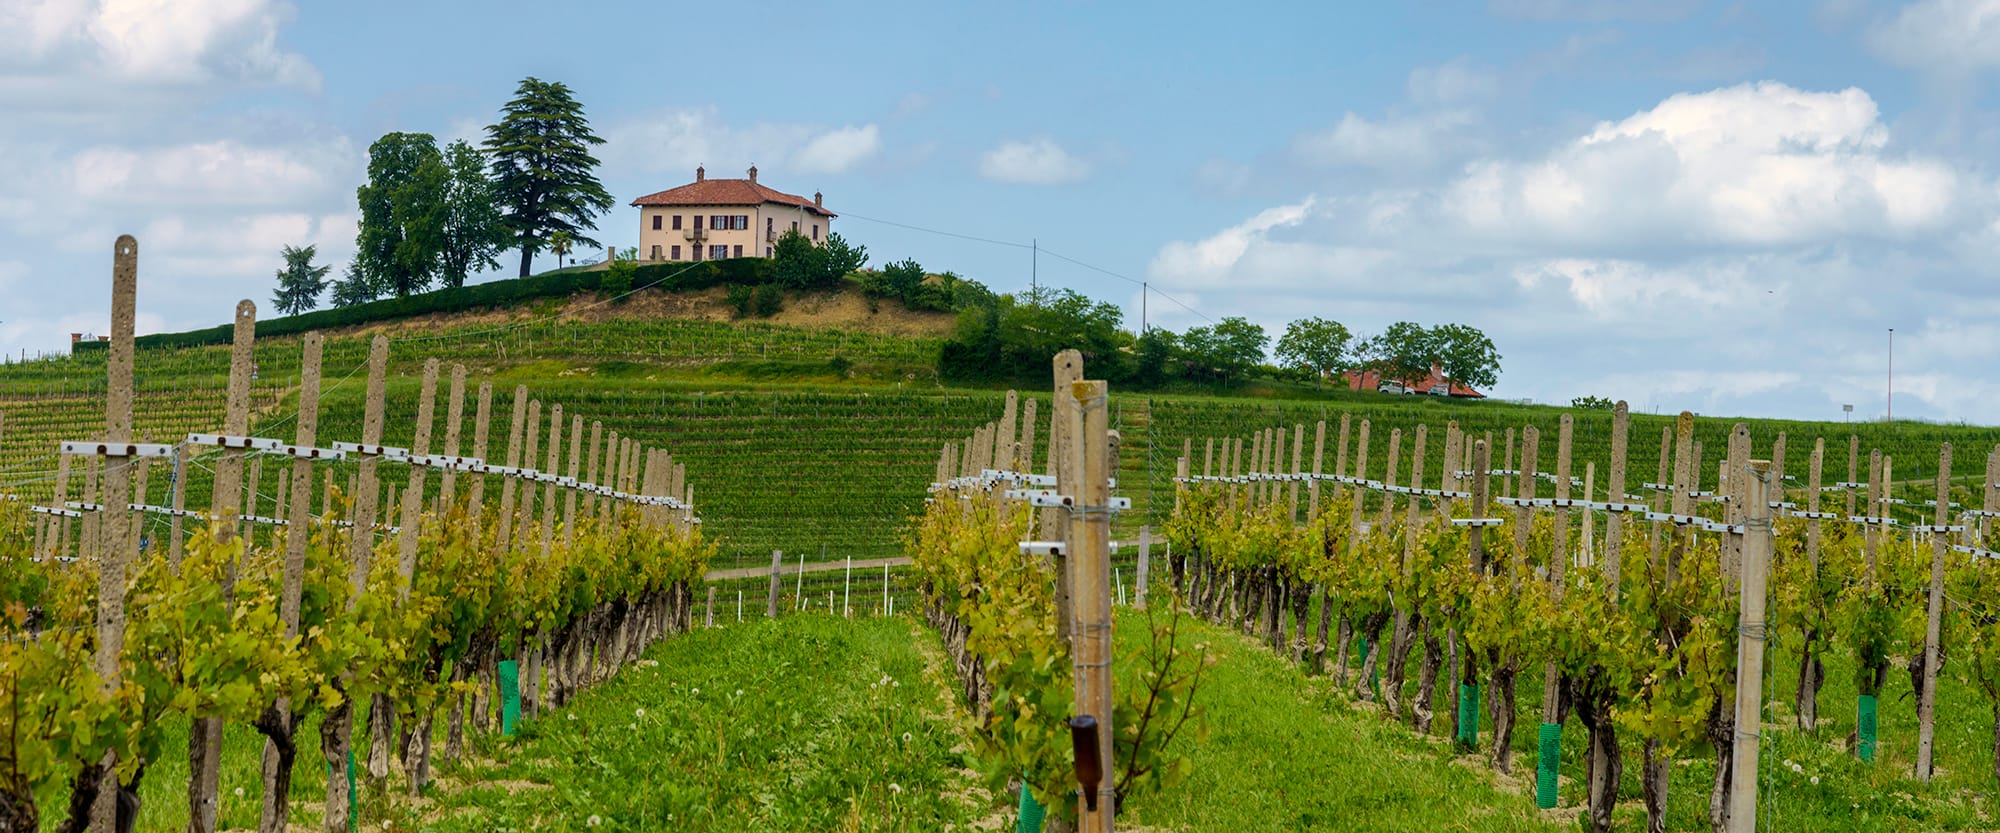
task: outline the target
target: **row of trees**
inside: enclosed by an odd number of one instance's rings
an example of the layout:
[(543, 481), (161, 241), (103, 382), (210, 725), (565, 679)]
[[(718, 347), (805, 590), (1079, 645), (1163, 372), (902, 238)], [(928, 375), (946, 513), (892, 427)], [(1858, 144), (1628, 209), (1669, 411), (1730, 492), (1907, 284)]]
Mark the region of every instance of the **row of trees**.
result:
[[(587, 234), (596, 229), (594, 218), (612, 207), (614, 201), (593, 173), (599, 163), (590, 150), (601, 143), (567, 85), (531, 77), (522, 81), (479, 147), (459, 139), (440, 149), (434, 135), (401, 131), (384, 135), (369, 147), (368, 181), (356, 190), (360, 213), (356, 255), (341, 279), (332, 283), (332, 304), (343, 307), (390, 295), (405, 296), (438, 286), (461, 287), (471, 274), (499, 267), (499, 254), (512, 248), (520, 251), (519, 277), (530, 275), (535, 254), (546, 249), (561, 256), (576, 248), (595, 248), (601, 244)], [(316, 308), (327, 287), (330, 268), (313, 265), (314, 247), (286, 247), (275, 300), (279, 312), (295, 314)]]
[(1268, 364), (1272, 339), (1262, 326), (1236, 316), (1178, 333), (1155, 326), (1136, 336), (1123, 328), (1122, 311), (1117, 305), (1094, 301), (1072, 290), (1038, 287), (1022, 294), (966, 298), (961, 305), (957, 329), (940, 356), (940, 375), (957, 380), (1018, 380), (1045, 373), (1048, 361), (1059, 350), (1075, 348), (1112, 381), (1154, 387), (1180, 382), (1205, 385), (1232, 384), (1260, 375), (1292, 379), (1312, 378), (1321, 385), (1326, 377), (1352, 370), (1376, 371), (1386, 380), (1421, 381), (1436, 367), (1451, 382), (1470, 387), (1490, 387), (1498, 381), (1501, 357), (1490, 339), (1477, 329), (1460, 323), (1427, 327), (1409, 322), (1394, 323), (1375, 336), (1358, 339), (1341, 323), (1317, 317), (1292, 321), (1275, 345), (1276, 365)]

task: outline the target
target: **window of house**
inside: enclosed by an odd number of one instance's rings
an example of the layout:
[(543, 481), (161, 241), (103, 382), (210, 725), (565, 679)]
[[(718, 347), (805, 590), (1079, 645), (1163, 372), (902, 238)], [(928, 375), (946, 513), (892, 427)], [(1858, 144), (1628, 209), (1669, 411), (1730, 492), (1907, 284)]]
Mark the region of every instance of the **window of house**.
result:
[(681, 245), (673, 245), (671, 248), (671, 259), (677, 261), (681, 259)]
[(774, 256), (772, 247), (767, 246), (766, 251), (765, 257), (770, 258)]
[(683, 227), (683, 219), (682, 215), (675, 214), (672, 218), (671, 228), (674, 230), (681, 230)]
[(694, 215), (694, 230), (699, 231), (703, 229), (703, 221), (704, 219), (702, 215)]
[(794, 232), (799, 231), (799, 225), (798, 221), (792, 221), (790, 225), (790, 230)]
[(708, 255), (710, 259), (723, 259), (729, 257), (728, 250), (728, 246), (718, 244), (710, 246)]
[(819, 231), (819, 225), (815, 222), (812, 226), (813, 239), (817, 242), (820, 238)]
[(733, 256), (739, 258), (743, 256), (743, 249), (742, 245), (738, 244), (733, 247)]
[(661, 260), (663, 251), (661, 245), (656, 244), (651, 247), (651, 260)]
[(774, 227), (775, 219), (767, 217), (767, 236), (774, 234)]
[(690, 260), (694, 261), (698, 261), (702, 260), (702, 251), (700, 246), (696, 245), (697, 246), (690, 246)]
[(749, 215), (737, 215), (734, 219), (735, 221), (734, 228), (738, 230), (749, 230)]
[(730, 227), (729, 217), (725, 215), (711, 215), (709, 220), (711, 228), (717, 230), (728, 230)]
[(651, 226), (652, 230), (662, 230), (662, 215), (656, 215), (658, 214), (652, 216), (652, 221)]

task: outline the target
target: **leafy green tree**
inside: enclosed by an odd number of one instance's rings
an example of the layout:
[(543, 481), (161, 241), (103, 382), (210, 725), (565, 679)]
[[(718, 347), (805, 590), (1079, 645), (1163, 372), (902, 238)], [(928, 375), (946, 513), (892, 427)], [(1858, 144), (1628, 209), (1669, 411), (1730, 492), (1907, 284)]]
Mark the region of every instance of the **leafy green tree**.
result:
[(826, 252), (795, 230), (787, 230), (779, 239), (773, 249), (774, 280), (781, 286), (794, 289), (808, 289), (820, 285), (826, 271)]
[(1348, 363), (1348, 352), (1352, 342), (1352, 335), (1345, 326), (1337, 322), (1316, 317), (1291, 321), (1285, 333), (1276, 344), (1276, 358), (1285, 366), (1309, 370), (1315, 378), (1317, 388), (1328, 374), (1345, 369)]
[(1434, 328), (1429, 332), (1433, 351), (1444, 376), (1451, 381), (1467, 387), (1484, 388), (1496, 385), (1499, 373), (1501, 357), (1492, 341), (1481, 331), (1471, 326), (1459, 324), (1446, 324)]
[(434, 140), (428, 133), (386, 133), (369, 148), (368, 181), (356, 191), (360, 209), (356, 261), (375, 290), (402, 296), (427, 289), (436, 274), (444, 242), (444, 192), (448, 174)]
[(345, 307), (369, 302), (377, 299), (381, 295), (376, 286), (362, 270), (359, 258), (351, 262), (342, 279), (334, 283), (331, 302), (334, 307)]
[(1262, 362), (1269, 339), (1262, 327), (1240, 317), (1227, 317), (1211, 327), (1191, 327), (1181, 338), (1183, 354), (1191, 365), (1204, 369), (1219, 380), (1238, 379), (1247, 376), (1250, 370)]
[(1397, 322), (1363, 343), (1360, 352), (1364, 357), (1363, 366), (1378, 373), (1383, 381), (1415, 383), (1425, 380), (1439, 359), (1435, 338), (1429, 329), (1411, 322)]
[(593, 248), (602, 245), (585, 234), (595, 229), (594, 216), (612, 208), (613, 200), (593, 172), (599, 163), (589, 150), (605, 141), (592, 132), (581, 106), (565, 84), (528, 77), (519, 84), (514, 98), (503, 107), (500, 122), (488, 127), (484, 146), (490, 155), (498, 202), (506, 211), (506, 226), (521, 254), (519, 277), (530, 276), (534, 254), (546, 246), (549, 236), (556, 231), (568, 232), (575, 244)]
[(508, 244), (509, 234), (498, 204), (494, 183), (487, 177), (485, 156), (467, 142), (459, 139), (447, 147), (442, 160), (446, 170), (442, 207), (442, 241), (438, 271), (443, 283), (452, 287), (462, 286), (471, 273), (498, 268), (497, 254)]
[(614, 304), (623, 304), (631, 292), (638, 269), (635, 249), (622, 253), (614, 252), (612, 260), (606, 266), (606, 270), (599, 283), (599, 294), (612, 300)]
[(885, 294), (906, 301), (912, 298), (921, 290), (926, 274), (924, 268), (914, 260), (909, 258), (889, 264), (879, 270)]
[(310, 245), (301, 248), (287, 245), (280, 251), (286, 266), (276, 272), (278, 291), (273, 300), (275, 309), (284, 315), (294, 315), (318, 307), (319, 297), (326, 288), (330, 266), (315, 266), (316, 246)]
[(1179, 336), (1170, 330), (1162, 327), (1151, 327), (1137, 339), (1137, 364), (1135, 381), (1143, 385), (1157, 385), (1165, 383), (1177, 375), (1175, 365), (1182, 352)]
[(867, 267), (867, 251), (865, 246), (849, 244), (840, 234), (830, 232), (821, 248), (823, 254), (821, 286), (837, 286), (840, 280), (849, 274)]

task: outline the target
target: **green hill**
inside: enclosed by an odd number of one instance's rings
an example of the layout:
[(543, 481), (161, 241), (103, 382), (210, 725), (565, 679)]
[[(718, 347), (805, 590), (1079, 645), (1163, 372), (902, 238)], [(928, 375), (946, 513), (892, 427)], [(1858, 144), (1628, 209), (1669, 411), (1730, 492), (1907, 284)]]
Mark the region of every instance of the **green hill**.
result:
[[(321, 442), (359, 439), (367, 340), (379, 332), (392, 338), (389, 444), (408, 444), (413, 430), (418, 372), (427, 357), (466, 365), (472, 384), (491, 380), (496, 390), (494, 437), (504, 439), (508, 397), (517, 383), (545, 402), (672, 452), (685, 465), (708, 530), (724, 538), (723, 567), (764, 564), (774, 548), (812, 559), (896, 555), (903, 521), (920, 506), (939, 450), (1001, 412), (1002, 391), (943, 387), (935, 376), (935, 356), (952, 319), (835, 293), (788, 298), (786, 311), (770, 321), (730, 321), (720, 288), (676, 292), (645, 290), (618, 305), (589, 294), (532, 300), (510, 308), (429, 315), (327, 330)], [(1199, 473), (1204, 439), (1303, 423), (1309, 450), (1315, 421), (1329, 420), (1325, 469), (1332, 471), (1337, 422), (1343, 413), (1399, 428), (1427, 422), (1436, 433), (1454, 419), (1467, 431), (1496, 433), (1532, 422), (1544, 433), (1543, 469), (1551, 469), (1558, 408), (1339, 391), (1270, 382), (1224, 395), (1114, 393), (1112, 422), (1124, 436), (1120, 492), (1135, 499), (1115, 534), (1129, 541), (1141, 523), (1161, 523), (1171, 508), (1175, 456), (1192, 439)], [(41, 498), (52, 492), (53, 443), (101, 431), (102, 350), (57, 360), (0, 366), (0, 490)], [(1761, 446), (1779, 430), (1790, 434), (1787, 470), (1803, 475), (1813, 436), (1829, 440), (1828, 482), (1844, 479), (1847, 435), (1896, 455), (1899, 481), (1931, 477), (1939, 440), (1955, 442), (1954, 474), (1976, 478), (2000, 429), (1915, 423), (1855, 424), (1749, 420)], [(137, 358), (139, 432), (155, 441), (213, 428), (221, 417), (227, 346), (142, 347)], [(299, 353), (297, 335), (259, 339), (256, 434), (289, 438)], [(1628, 485), (1653, 479), (1665, 416), (1634, 415)], [(1577, 458), (1606, 461), (1610, 412), (1575, 411)], [(1733, 418), (1701, 417), (1696, 430), (1715, 460)], [(205, 473), (190, 476), (190, 506), (205, 500)], [(1388, 437), (1375, 432), (1374, 473), (1379, 475)], [(1443, 443), (1433, 441), (1427, 468), (1435, 484)], [(151, 500), (165, 501), (167, 477), (151, 478)], [(266, 472), (265, 495), (275, 493), (275, 474)], [(505, 457), (497, 440), (488, 457)]]

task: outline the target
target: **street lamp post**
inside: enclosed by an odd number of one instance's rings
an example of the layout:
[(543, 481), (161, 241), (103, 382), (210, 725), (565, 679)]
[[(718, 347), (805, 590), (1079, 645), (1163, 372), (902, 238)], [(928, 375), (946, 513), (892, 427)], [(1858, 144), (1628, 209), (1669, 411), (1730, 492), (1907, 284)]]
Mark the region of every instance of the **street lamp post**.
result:
[(1888, 348), (1888, 367), (1886, 409), (1886, 422), (1893, 422), (1893, 328), (1888, 328), (1889, 339)]

